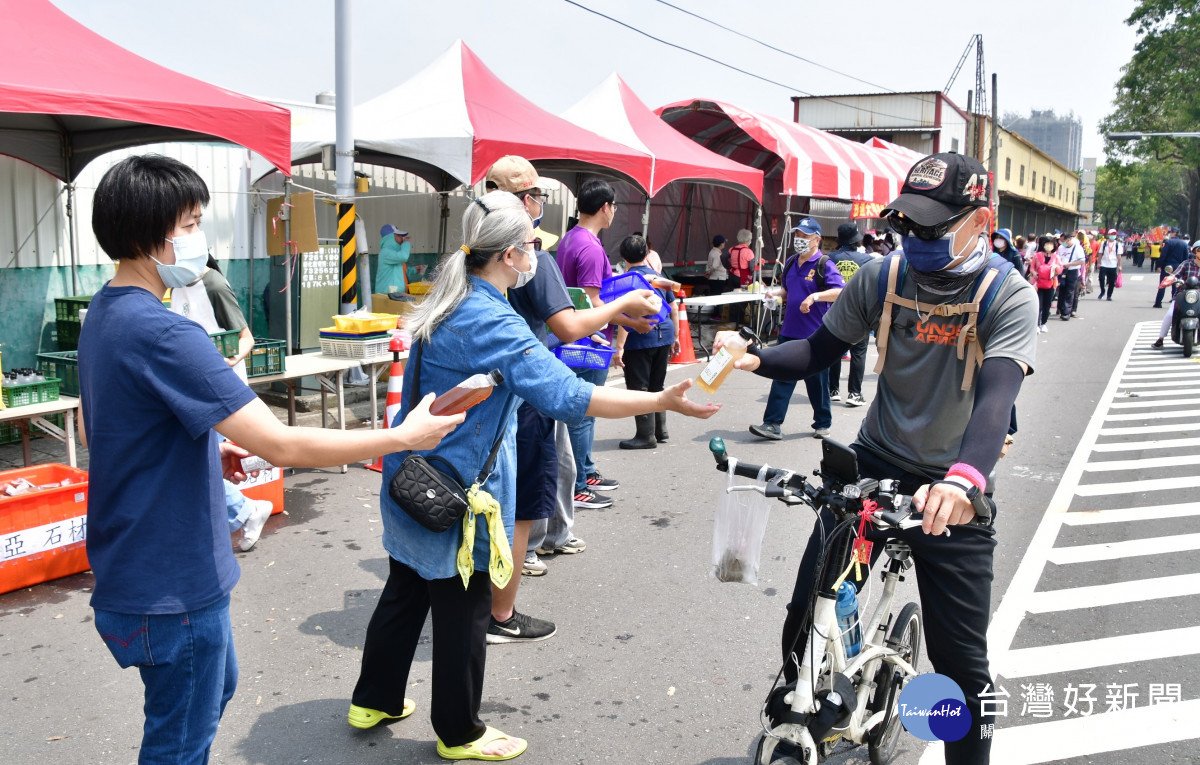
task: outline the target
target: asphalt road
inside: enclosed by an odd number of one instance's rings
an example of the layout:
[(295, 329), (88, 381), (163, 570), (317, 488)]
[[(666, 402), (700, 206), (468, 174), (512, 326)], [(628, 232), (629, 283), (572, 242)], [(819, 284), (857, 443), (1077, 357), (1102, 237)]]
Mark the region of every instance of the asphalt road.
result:
[[(810, 511), (772, 507), (758, 585), (723, 584), (708, 576), (714, 510), (726, 476), (715, 471), (705, 445), (718, 434), (739, 459), (811, 470), (820, 458), (819, 442), (810, 437), (811, 411), (799, 386), (781, 443), (760, 442), (745, 427), (760, 420), (769, 383), (752, 376), (734, 375), (718, 393), (726, 408), (706, 423), (671, 416), (671, 441), (652, 451), (622, 452), (616, 442), (632, 435), (632, 422), (598, 422), (595, 452), (600, 471), (622, 482), (610, 510), (578, 511), (576, 533), (589, 544), (585, 554), (548, 559), (549, 575), (523, 579), (517, 609), (558, 623), (558, 635), (543, 643), (491, 647), (483, 706), (485, 722), (531, 741), (522, 763), (746, 763), (754, 749), (760, 705), (778, 668), (778, 636), (799, 556), (812, 524)], [(212, 750), (213, 763), (438, 763), (429, 719), (430, 647), (423, 638), (406, 693), (419, 703), (414, 717), (364, 733), (344, 722), (366, 626), (387, 572), (380, 541), (379, 474), (352, 468), (350, 472), (301, 471), (287, 479), (286, 515), (272, 518), (256, 550), (239, 556), (244, 573), (231, 602), (241, 678)], [(119, 671), (94, 631), (89, 603), (90, 573), (0, 596), (0, 750), (3, 763), (135, 763), (141, 723), (141, 685), (134, 671)], [(1133, 352), (1130, 339), (1137, 323), (1157, 319), (1150, 280), (1129, 274), (1113, 302), (1084, 299), (1081, 320), (1053, 323), (1039, 339), (1038, 364), (1019, 397), (1018, 443), (998, 468), (999, 543), (992, 606), (1000, 606), (1063, 480), (1090, 482), (1067, 471), (1077, 450), (1097, 440), (1092, 416), (1111, 399), (1113, 375)], [(1030, 592), (1200, 572), (1200, 545), (1177, 541), (1156, 553), (1116, 562), (1109, 555), (1055, 564), (1046, 544), (1037, 544), (1006, 609), (1015, 614), (1002, 646), (1004, 667), (1020, 667), (1018, 649), (1167, 630), (1160, 639), (1176, 646), (1154, 661), (1086, 665), (1065, 674), (1036, 672), (1002, 680), (1012, 698), (997, 733), (1044, 721), (1019, 712), (1021, 683), (1054, 683), (1053, 718), (1063, 718), (1062, 684), (1075, 683), (1111, 683), (1141, 683), (1143, 705), (1151, 682), (1179, 682), (1183, 702), (1200, 697), (1200, 666), (1186, 630), (1197, 623), (1200, 599), (1185, 592), (1169, 598), (1024, 615)], [(1053, 527), (1049, 546), (1093, 545), (1144, 538), (1195, 538), (1200, 522), (1194, 509), (1151, 521)], [(1114, 748), (1055, 760), (1066, 762), (1197, 762), (1197, 740), (1138, 742), (1146, 729), (1134, 720), (1124, 735), (1097, 739)], [(1188, 502), (1186, 487), (1130, 494), (1115, 502), (1105, 497), (1070, 500), (1070, 511), (1151, 506)], [(832, 437), (848, 444), (866, 410), (836, 406)], [(925, 751), (924, 743), (903, 733), (898, 763), (917, 763)], [(1180, 724), (1199, 736), (1195, 705), (1186, 705)], [(1159, 471), (1170, 476), (1200, 476), (1200, 467), (1183, 465)], [(866, 762), (865, 749), (835, 755), (834, 762)], [(1019, 760), (1040, 763), (1035, 739)], [(699, 373), (695, 366), (672, 370), (669, 381)], [(916, 598), (912, 582), (902, 585), (901, 601)], [(868, 374), (865, 395), (874, 395), (874, 374)], [(1066, 728), (1061, 736), (1078, 739), (1079, 728)], [(1179, 453), (1148, 450), (1145, 457)]]

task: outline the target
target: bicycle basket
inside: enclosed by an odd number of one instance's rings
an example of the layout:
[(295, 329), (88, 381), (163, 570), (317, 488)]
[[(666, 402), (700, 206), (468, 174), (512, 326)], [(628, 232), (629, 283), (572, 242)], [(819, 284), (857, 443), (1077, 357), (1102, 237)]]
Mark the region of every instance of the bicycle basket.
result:
[[(722, 582), (735, 582), (757, 584), (762, 544), (769, 516), (771, 500), (756, 492), (745, 491), (733, 492), (726, 490), (719, 499), (715, 515), (711, 567), (711, 575)], [(726, 489), (738, 484), (734, 474), (736, 459), (730, 458), (727, 476)], [(758, 484), (764, 481), (766, 465), (759, 475)]]

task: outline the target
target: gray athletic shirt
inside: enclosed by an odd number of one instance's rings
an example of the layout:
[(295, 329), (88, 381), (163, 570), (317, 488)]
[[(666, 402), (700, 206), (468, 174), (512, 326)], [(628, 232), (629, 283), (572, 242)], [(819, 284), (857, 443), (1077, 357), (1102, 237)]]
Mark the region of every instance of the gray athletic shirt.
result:
[[(932, 317), (928, 324), (919, 322), (917, 312), (894, 304), (885, 367), (880, 376), (877, 393), (860, 428), (857, 441), (892, 462), (914, 473), (940, 476), (956, 462), (964, 432), (971, 416), (979, 376), (970, 391), (960, 390), (968, 359), (957, 359), (957, 337), (968, 316)], [(1032, 375), (1037, 341), (1036, 329), (1038, 310), (1036, 291), (1018, 274), (1010, 273), (998, 290), (977, 332), (984, 346), (984, 358), (1010, 358), (1027, 365)], [(865, 264), (848, 284), (824, 318), (824, 326), (841, 341), (854, 345), (878, 327), (882, 312), (879, 290), (879, 275), (884, 259)], [(939, 297), (922, 290), (919, 302), (922, 307), (940, 297), (943, 303), (965, 303), (971, 296), (970, 287), (963, 295)], [(916, 282), (908, 275), (899, 296), (910, 299), (916, 297)]]

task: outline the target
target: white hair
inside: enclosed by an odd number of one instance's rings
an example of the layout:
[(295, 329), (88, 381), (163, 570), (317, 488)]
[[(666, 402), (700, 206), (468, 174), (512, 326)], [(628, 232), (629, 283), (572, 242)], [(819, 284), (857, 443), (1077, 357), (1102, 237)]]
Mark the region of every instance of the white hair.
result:
[(737, 242), (740, 244), (749, 244), (753, 238), (750, 230), (743, 228), (738, 231), (736, 235)]
[(463, 215), (463, 247), (447, 256), (439, 265), (433, 277), (433, 288), (427, 297), (409, 316), (406, 325), (415, 339), (428, 341), (438, 325), (452, 313), (470, 293), (473, 288), (468, 274), (484, 268), (493, 257), (502, 254), (512, 247), (522, 248), (531, 224), (531, 220), (521, 199), (506, 191), (492, 191), (470, 203)]

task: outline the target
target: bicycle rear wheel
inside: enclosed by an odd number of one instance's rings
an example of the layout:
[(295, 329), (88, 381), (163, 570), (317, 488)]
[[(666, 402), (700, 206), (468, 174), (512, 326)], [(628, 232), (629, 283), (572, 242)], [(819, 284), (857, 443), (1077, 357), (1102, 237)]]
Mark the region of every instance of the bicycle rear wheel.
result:
[[(873, 765), (885, 765), (892, 760), (902, 726), (897, 711), (898, 697), (907, 673), (895, 665), (884, 662), (877, 672), (875, 679), (876, 687), (868, 704), (868, 710), (873, 714), (882, 710), (887, 710), (884, 719), (868, 736), (867, 740), (870, 759)], [(903, 607), (891, 628), (886, 643), (893, 648), (915, 669), (918, 665), (921, 644), (922, 626), (920, 610), (917, 603), (909, 602)]]

